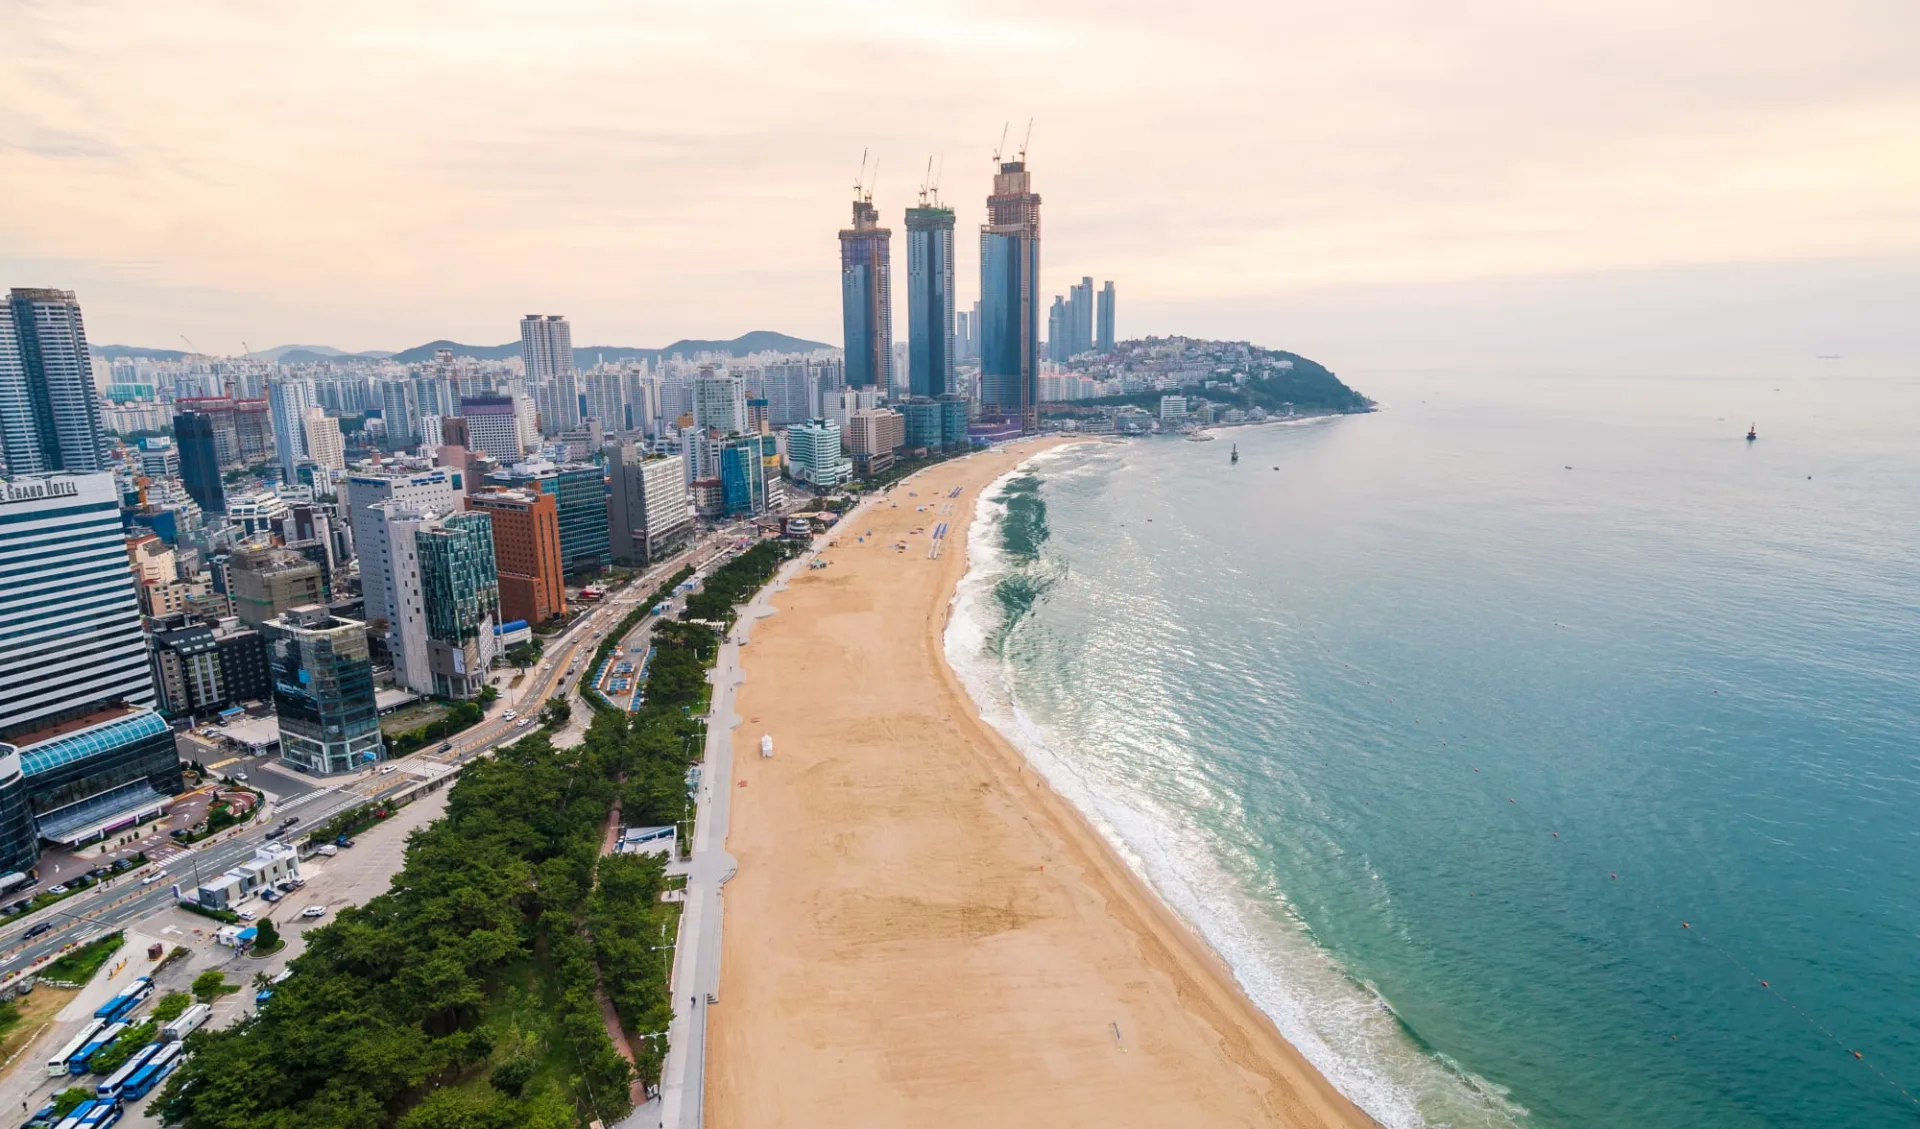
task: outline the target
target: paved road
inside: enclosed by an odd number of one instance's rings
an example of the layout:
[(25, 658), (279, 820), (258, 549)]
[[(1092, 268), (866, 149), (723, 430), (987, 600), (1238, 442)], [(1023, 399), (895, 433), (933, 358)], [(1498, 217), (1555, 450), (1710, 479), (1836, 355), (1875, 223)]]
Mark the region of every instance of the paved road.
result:
[[(183, 893), (251, 856), (266, 840), (266, 832), (285, 815), (295, 815), (309, 827), (351, 807), (384, 797), (450, 771), (526, 733), (503, 715), (512, 705), (497, 701), (485, 721), (451, 739), (451, 750), (432, 750), (390, 762), (395, 771), (384, 775), (370, 769), (349, 777), (325, 778), (320, 787), (267, 805), (265, 817), (217, 840), (201, 844), (164, 862), (165, 878), (141, 887), (136, 872), (117, 878), (113, 887), (98, 887), (0, 928), (0, 975), (23, 970), (77, 940), (117, 928), (168, 906), (175, 898), (172, 888), (177, 882)], [(600, 634), (625, 614), (631, 601), (624, 591), (548, 640), (544, 661), (548, 669), (534, 670), (512, 697), (524, 712), (534, 713), (556, 687), (571, 692), (579, 676), (565, 673), (577, 655), (583, 665), (598, 644)], [(703, 544), (633, 580), (628, 589), (639, 595), (707, 546)], [(56, 929), (29, 941), (24, 934), (42, 922), (52, 922)]]

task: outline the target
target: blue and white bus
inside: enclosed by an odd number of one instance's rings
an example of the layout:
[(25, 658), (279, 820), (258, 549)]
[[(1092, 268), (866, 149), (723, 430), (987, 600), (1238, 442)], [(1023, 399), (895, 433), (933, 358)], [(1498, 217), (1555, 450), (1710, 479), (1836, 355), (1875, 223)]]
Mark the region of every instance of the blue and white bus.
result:
[(117, 1101), (97, 1101), (91, 1111), (79, 1121), (75, 1129), (106, 1129), (121, 1120), (123, 1113), (122, 1108)]
[(116, 1099), (120, 1097), (128, 1080), (153, 1057), (163, 1044), (155, 1043), (142, 1048), (129, 1057), (122, 1066), (115, 1071), (106, 1079), (97, 1085), (96, 1090), (98, 1097), (106, 1099)]
[(96, 1019), (89, 1022), (71, 1041), (52, 1056), (47, 1063), (48, 1076), (55, 1077), (65, 1076), (70, 1073), (69, 1064), (73, 1056), (91, 1041), (107, 1025), (105, 1020)]
[(58, 1123), (57, 1129), (103, 1129), (116, 1123), (122, 1116), (120, 1103), (110, 1100), (91, 1100), (82, 1103)]
[(123, 1022), (115, 1022), (101, 1030), (69, 1060), (68, 1068), (69, 1074), (78, 1075), (88, 1073), (92, 1058), (119, 1037), (129, 1026)]
[(163, 1044), (138, 1071), (127, 1080), (120, 1094), (121, 1100), (129, 1102), (136, 1101), (156, 1087), (184, 1058), (184, 1046), (178, 1042)]
[(94, 1013), (94, 1017), (112, 1022), (126, 1018), (142, 1002), (152, 993), (152, 980), (147, 977), (140, 977), (131, 984), (128, 989), (102, 1005)]

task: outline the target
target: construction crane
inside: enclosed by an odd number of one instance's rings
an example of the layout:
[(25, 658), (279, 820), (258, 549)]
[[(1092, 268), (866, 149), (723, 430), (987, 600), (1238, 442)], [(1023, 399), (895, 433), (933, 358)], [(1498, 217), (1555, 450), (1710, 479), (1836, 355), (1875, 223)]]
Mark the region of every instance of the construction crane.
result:
[(932, 182), (933, 165), (934, 157), (930, 154), (926, 173), (920, 186), (918, 194), (918, 204), (923, 207), (929, 206), (929, 194)]
[(1034, 119), (1030, 118), (1026, 133), (1023, 139), (1019, 154), (1019, 161), (1023, 163), (1025, 162)]
[(1003, 133), (1001, 138), (994, 151), (992, 159), (996, 166), (1000, 164), (1007, 134), (1010, 127), (1010, 121), (1003, 123)]
[(857, 201), (863, 199), (862, 195), (866, 172), (866, 166), (869, 150), (863, 147), (860, 170), (854, 185), (854, 196)]

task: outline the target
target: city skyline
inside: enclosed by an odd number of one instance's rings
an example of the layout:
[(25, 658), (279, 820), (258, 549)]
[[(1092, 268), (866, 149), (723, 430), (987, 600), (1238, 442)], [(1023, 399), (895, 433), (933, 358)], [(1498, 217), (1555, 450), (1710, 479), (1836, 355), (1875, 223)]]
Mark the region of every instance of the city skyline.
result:
[[(1752, 338), (1799, 353), (1803, 335), (1849, 354), (1916, 348), (1881, 295), (1920, 276), (1920, 171), (1905, 153), (1920, 116), (1910, 12), (1866, 4), (1807, 28), (1776, 8), (1734, 19), (1699, 1), (1667, 14), (1623, 8), (1571, 14), (1501, 4), (1464, 29), (1410, 3), (1353, 13), (1213, 4), (1186, 15), (1139, 7), (1016, 13), (985, 5), (872, 14), (852, 4), (740, 15), (729, 8), (620, 14), (583, 6), (550, 20), (505, 5), (469, 19), (353, 7), (237, 20), (211, 7), (7, 10), (0, 84), (13, 115), (0, 128), (0, 166), (20, 205), (0, 221), (0, 273), (20, 284), (71, 288), (86, 302), (93, 341), (216, 351), (319, 338), (344, 349), (399, 347), (437, 336), (492, 342), (527, 308), (563, 308), (595, 340), (725, 337), (757, 326), (833, 342), (839, 296), (819, 284), (823, 213), (839, 208), (864, 146), (883, 157), (874, 192), (892, 221), (931, 152), (944, 158), (943, 191), (971, 227), (1003, 124), (1035, 118), (1033, 145), (1055, 207), (1047, 293), (1086, 273), (1125, 282), (1130, 335), (1176, 333), (1260, 341), (1338, 360), (1389, 357), (1385, 337), (1446, 360), (1479, 352), (1450, 337), (1437, 294), (1497, 329), (1539, 321), (1503, 313), (1515, 292), (1645, 332), (1634, 347), (1664, 357), (1676, 340)], [(1649, 274), (1711, 316), (1669, 319), (1609, 290)], [(1529, 355), (1586, 357), (1587, 344), (1504, 335)], [(1722, 309), (1730, 298), (1785, 289), (1764, 316)], [(343, 89), (328, 73), (338, 51), (358, 57), (364, 80)], [(285, 146), (274, 122), (301, 120), (303, 145)], [(726, 91), (698, 79), (732, 59)], [(957, 276), (970, 280), (978, 266), (961, 240)], [(771, 99), (758, 72), (788, 75)], [(658, 81), (617, 82), (639, 64)], [(876, 85), (898, 96), (855, 100)]]

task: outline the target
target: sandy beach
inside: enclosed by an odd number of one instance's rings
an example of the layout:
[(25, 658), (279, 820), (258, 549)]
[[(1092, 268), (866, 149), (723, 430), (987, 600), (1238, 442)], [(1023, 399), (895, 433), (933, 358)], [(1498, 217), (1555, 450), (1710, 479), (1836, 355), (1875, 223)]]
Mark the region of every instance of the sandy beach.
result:
[[(718, 1128), (938, 1126), (1370, 1126), (1375, 1124), (1321, 1078), (1239, 991), (1222, 962), (1145, 888), (1071, 806), (1059, 798), (977, 711), (944, 660), (943, 635), (952, 594), (965, 569), (966, 535), (980, 490), (1046, 444), (1040, 441), (933, 467), (840, 530), (826, 569), (799, 572), (743, 651), (729, 847), (740, 869), (725, 889), (723, 989), (710, 1017), (707, 1123)], [(942, 556), (928, 560), (928, 537), (941, 520), (951, 527)], [(752, 755), (763, 732), (775, 737), (775, 758)]]

